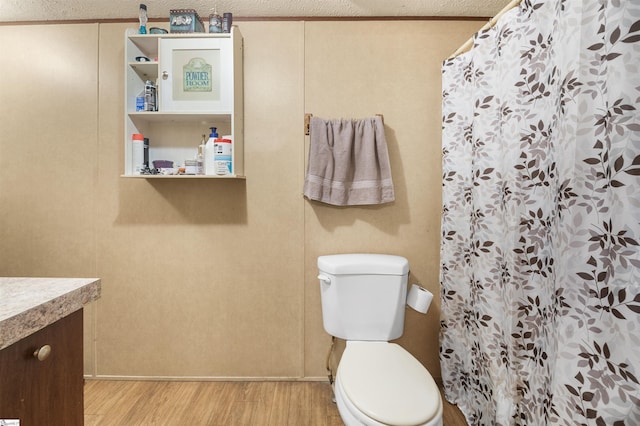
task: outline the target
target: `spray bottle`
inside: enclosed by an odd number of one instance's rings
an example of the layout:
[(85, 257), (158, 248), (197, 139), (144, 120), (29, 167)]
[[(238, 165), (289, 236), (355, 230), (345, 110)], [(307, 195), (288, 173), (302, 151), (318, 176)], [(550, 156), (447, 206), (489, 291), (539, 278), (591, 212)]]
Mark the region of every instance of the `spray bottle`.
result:
[(205, 175), (216, 175), (214, 158), (215, 156), (215, 141), (218, 137), (217, 128), (215, 127), (210, 127), (211, 131), (209, 138), (205, 146), (204, 159)]

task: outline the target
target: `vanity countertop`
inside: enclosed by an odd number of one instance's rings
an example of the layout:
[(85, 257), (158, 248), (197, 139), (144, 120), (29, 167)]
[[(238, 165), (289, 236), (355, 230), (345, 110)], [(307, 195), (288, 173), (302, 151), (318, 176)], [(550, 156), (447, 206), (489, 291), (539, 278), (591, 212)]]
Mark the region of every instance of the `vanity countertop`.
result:
[(62, 318), (80, 309), (86, 304), (99, 298), (101, 291), (101, 283), (99, 278), (46, 278), (0, 277), (0, 350), (44, 328)]

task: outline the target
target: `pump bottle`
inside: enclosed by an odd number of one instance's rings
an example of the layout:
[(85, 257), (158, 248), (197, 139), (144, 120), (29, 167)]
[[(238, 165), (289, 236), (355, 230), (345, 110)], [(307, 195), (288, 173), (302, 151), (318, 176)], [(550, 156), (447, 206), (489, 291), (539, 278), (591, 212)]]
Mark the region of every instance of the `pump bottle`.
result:
[(206, 175), (216, 175), (214, 158), (215, 156), (215, 146), (214, 148), (215, 141), (218, 137), (217, 128), (215, 127), (210, 127), (211, 131), (208, 141), (205, 145), (204, 156), (204, 166)]

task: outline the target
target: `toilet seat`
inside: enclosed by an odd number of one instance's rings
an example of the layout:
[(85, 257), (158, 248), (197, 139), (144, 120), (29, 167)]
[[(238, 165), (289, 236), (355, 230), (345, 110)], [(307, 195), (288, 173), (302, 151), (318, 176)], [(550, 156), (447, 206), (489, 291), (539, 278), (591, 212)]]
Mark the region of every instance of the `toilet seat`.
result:
[(340, 382), (341, 390), (352, 405), (364, 415), (379, 423), (399, 426), (420, 425), (427, 423), (439, 414), (441, 409), (441, 397), (434, 380), (422, 364), (397, 344), (385, 342), (348, 341), (338, 367), (337, 378)]

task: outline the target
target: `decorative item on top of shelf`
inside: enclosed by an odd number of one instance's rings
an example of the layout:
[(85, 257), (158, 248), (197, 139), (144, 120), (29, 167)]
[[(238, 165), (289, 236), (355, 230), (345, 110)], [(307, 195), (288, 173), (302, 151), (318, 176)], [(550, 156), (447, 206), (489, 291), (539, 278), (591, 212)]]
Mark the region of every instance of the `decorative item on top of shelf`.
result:
[(229, 33), (231, 32), (232, 22), (232, 13), (223, 13), (222, 30), (225, 33)]
[(145, 34), (147, 33), (146, 26), (148, 20), (147, 11), (147, 6), (144, 4), (140, 4), (139, 7), (139, 22), (140, 24), (139, 29), (139, 33), (141, 34)]
[(204, 33), (204, 26), (202, 21), (194, 9), (172, 9), (170, 12), (170, 33)]
[(217, 13), (217, 8), (214, 8), (212, 13), (209, 16), (209, 33), (222, 33), (223, 29), (222, 27), (223, 23), (222, 17)]

